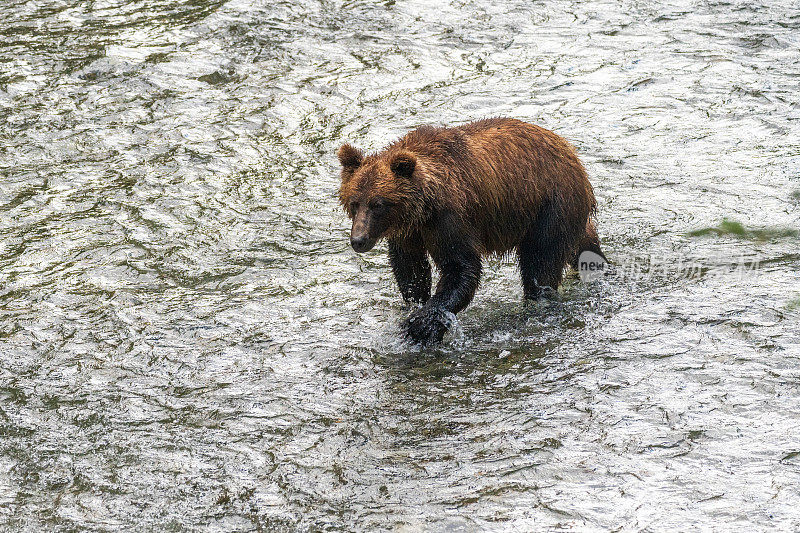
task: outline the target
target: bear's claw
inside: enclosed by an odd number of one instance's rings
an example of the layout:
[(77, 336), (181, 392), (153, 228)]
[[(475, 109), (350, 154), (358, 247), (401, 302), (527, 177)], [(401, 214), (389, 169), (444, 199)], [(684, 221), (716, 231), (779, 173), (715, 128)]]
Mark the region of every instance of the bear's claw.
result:
[(424, 347), (441, 342), (442, 338), (449, 328), (451, 321), (450, 314), (445, 310), (435, 307), (430, 307), (425, 306), (413, 312), (403, 324), (403, 331), (408, 339)]

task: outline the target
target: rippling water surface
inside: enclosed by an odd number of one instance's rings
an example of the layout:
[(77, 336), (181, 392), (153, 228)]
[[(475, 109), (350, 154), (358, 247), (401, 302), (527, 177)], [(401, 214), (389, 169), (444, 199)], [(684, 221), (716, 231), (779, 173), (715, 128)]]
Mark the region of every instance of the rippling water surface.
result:
[[(0, 523), (10, 530), (477, 530), (686, 530), (797, 531), (800, 527), (800, 72), (800, 8), (792, 1), (748, 2), (432, 2), (8, 0), (0, 4), (0, 449)], [(383, 247), (359, 257), (348, 248), (349, 223), (336, 205), (336, 148), (346, 139), (372, 151), (421, 123), (456, 124), (490, 116), (515, 116), (555, 130), (576, 144), (596, 187), (602, 241), (618, 272), (588, 284), (570, 279), (558, 300), (523, 306), (515, 264), (505, 259), (489, 260), (479, 293), (442, 347), (421, 353), (398, 341), (398, 324), (407, 313), (393, 284)]]

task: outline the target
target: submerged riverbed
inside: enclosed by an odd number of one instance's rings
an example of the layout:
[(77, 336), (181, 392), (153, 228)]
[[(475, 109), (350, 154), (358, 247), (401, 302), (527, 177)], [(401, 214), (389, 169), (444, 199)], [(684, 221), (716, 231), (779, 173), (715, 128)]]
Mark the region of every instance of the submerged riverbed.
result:
[[(794, 2), (473, 2), (359, 2), (10, 0), (0, 4), (0, 460), (0, 523), (7, 530), (275, 531), (280, 530), (673, 530), (797, 531), (800, 527), (800, 146), (800, 11)], [(384, 245), (360, 257), (348, 245), (349, 223), (337, 205), (338, 169), (334, 151), (344, 140), (373, 151), (419, 124), (455, 124), (492, 116), (514, 116), (554, 130), (577, 146), (599, 199), (599, 232), (617, 273), (590, 283), (568, 280), (559, 299), (525, 305), (513, 260), (489, 260), (477, 297), (440, 348), (421, 352), (396, 340), (405, 309), (392, 280)]]

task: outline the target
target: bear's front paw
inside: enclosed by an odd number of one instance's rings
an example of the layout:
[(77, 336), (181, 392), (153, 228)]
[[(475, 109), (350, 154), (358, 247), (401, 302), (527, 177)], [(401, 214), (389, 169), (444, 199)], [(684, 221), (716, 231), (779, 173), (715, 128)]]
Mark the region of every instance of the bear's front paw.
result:
[(415, 343), (426, 346), (440, 342), (451, 324), (451, 314), (442, 309), (434, 307), (422, 307), (412, 313), (409, 317), (403, 324), (403, 329), (406, 337)]

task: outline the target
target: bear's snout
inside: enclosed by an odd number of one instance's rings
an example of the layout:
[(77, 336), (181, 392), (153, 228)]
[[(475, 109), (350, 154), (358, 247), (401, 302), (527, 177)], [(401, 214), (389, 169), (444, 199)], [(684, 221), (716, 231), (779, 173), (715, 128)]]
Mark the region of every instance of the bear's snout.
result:
[(355, 215), (351, 232), (351, 245), (354, 250), (359, 253), (363, 253), (372, 249), (375, 245), (381, 233), (379, 225), (380, 220), (376, 217), (374, 211), (363, 205)]
[(359, 253), (363, 253), (368, 251), (372, 249), (376, 243), (377, 239), (369, 239), (366, 235), (362, 235), (358, 236), (352, 235), (350, 240), (352, 248)]

